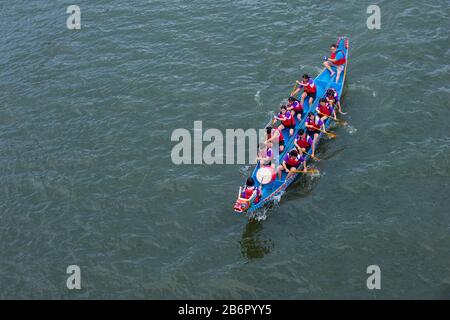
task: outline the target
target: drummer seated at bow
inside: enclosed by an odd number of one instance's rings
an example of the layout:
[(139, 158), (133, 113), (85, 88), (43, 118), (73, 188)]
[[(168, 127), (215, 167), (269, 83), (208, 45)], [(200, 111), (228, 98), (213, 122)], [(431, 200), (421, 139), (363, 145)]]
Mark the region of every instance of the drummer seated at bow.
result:
[(319, 104), (317, 108), (316, 109), (317, 115), (318, 113), (320, 117), (323, 122), (328, 118), (332, 118), (335, 120), (337, 120), (336, 114), (334, 108), (330, 105), (327, 102), (326, 98), (322, 98), (319, 100)]
[(306, 134), (305, 130), (301, 128), (301, 129), (298, 130), (296, 138), (294, 141), (294, 144), (298, 151), (300, 151), (304, 153), (307, 153), (310, 149), (313, 143), (313, 140)]
[(330, 47), (331, 52), (330, 57), (326, 59), (323, 63), (323, 65), (330, 71), (330, 75), (331, 79), (333, 77), (335, 73), (333, 69), (332, 70), (332, 66), (336, 67), (337, 73), (336, 79), (336, 83), (339, 81), (340, 75), (344, 69), (344, 66), (346, 62), (345, 54), (342, 50), (338, 50), (336, 45), (332, 44)]
[(261, 168), (263, 166), (270, 166), (274, 167), (275, 166), (272, 162), (272, 161), (274, 157), (272, 147), (272, 143), (270, 142), (268, 143), (262, 143), (261, 146), (258, 146), (259, 151), (256, 159), (257, 163), (259, 160)]
[(313, 113), (309, 111), (305, 124), (307, 135), (313, 140), (311, 157), (315, 157), (315, 147), (319, 136), (321, 131), (325, 131), (324, 122), (317, 116)]
[(302, 105), (300, 103), (295, 97), (291, 96), (288, 99), (288, 101), (287, 110), (291, 112), (293, 116), (297, 115), (298, 122), (299, 121), (301, 121), (303, 115), (304, 109)]
[(313, 79), (308, 76), (310, 75), (304, 74), (301, 82), (297, 80), (296, 81), (296, 82), (299, 87), (295, 90), (293, 91), (291, 95), (294, 96), (303, 88), (304, 91), (301, 96), (301, 97), (300, 103), (303, 107), (304, 101), (307, 97), (309, 98), (308, 102), (310, 106), (311, 106), (316, 98), (317, 87), (316, 86)]
[(241, 199), (253, 199), (254, 197), (254, 203), (255, 203), (259, 202), (261, 194), (261, 187), (257, 187), (256, 188), (254, 179), (251, 177), (249, 177), (246, 182), (246, 185), (240, 196)]
[(278, 127), (279, 130), (282, 130), (286, 128), (289, 130), (289, 135), (292, 136), (294, 132), (295, 124), (295, 119), (291, 111), (287, 111), (287, 107), (285, 105), (281, 105), (280, 111), (277, 116), (273, 118), (282, 122), (281, 123)]
[(278, 143), (279, 152), (281, 153), (284, 149), (284, 137), (282, 133), (278, 128), (274, 128), (269, 126), (270, 127), (266, 127), (265, 143), (267, 144), (271, 143), (271, 144), (273, 148), (274, 143)]
[(303, 157), (301, 152), (299, 153), (296, 149), (292, 149), (288, 154), (287, 153), (283, 159), (281, 166), (280, 164), (277, 170), (278, 174), (278, 178), (280, 181), (282, 177), (282, 173), (284, 170), (287, 174), (286, 179), (290, 177), (292, 175), (297, 171), (298, 171), (298, 167), (303, 163), (303, 172), (306, 172), (307, 167), (306, 164), (306, 159)]
[(339, 113), (344, 114), (341, 109), (341, 105), (339, 99), (338, 92), (333, 88), (329, 88), (326, 92), (326, 97), (327, 103), (334, 107), (336, 107), (337, 105), (338, 111)]

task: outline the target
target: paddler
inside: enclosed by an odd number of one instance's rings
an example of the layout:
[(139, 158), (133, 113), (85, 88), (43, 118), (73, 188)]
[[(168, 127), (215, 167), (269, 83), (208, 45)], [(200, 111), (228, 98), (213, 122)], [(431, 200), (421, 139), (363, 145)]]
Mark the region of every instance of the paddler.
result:
[(287, 111), (287, 108), (285, 104), (280, 107), (280, 111), (277, 116), (273, 118), (282, 122), (281, 123), (278, 127), (279, 130), (284, 130), (282, 129), (287, 128), (289, 131), (289, 135), (292, 136), (294, 132), (295, 124), (295, 119), (293, 115), (292, 115), (290, 111)]
[(327, 99), (326, 98), (322, 98), (319, 100), (319, 104), (317, 108), (316, 107), (316, 112), (318, 113), (321, 118), (321, 119), (323, 122), (329, 118), (333, 118), (336, 122), (337, 120), (337, 119), (335, 111), (333, 107), (327, 103)]
[(284, 139), (283, 135), (279, 129), (277, 128), (273, 128), (269, 126), (266, 129), (265, 143), (267, 144), (272, 143), (272, 145), (274, 140), (275, 142), (275, 139), (278, 139), (279, 152), (281, 153), (284, 149)]
[(253, 178), (251, 177), (249, 177), (246, 182), (246, 185), (244, 189), (241, 194), (241, 198), (246, 199), (251, 199), (254, 195), (256, 192), (256, 196), (253, 202), (255, 203), (259, 202), (261, 194), (261, 189), (255, 186), (255, 182)]
[(320, 129), (325, 131), (324, 122), (317, 116), (313, 113), (309, 112), (305, 123), (306, 131), (309, 137), (313, 140), (312, 148), (312, 152), (311, 154), (313, 158), (315, 155), (315, 146), (320, 133)]
[(309, 105), (312, 105), (316, 97), (317, 88), (312, 78), (308, 77), (310, 76), (306, 74), (304, 74), (301, 82), (297, 80), (296, 81), (299, 87), (295, 90), (293, 92), (291, 95), (294, 96), (303, 88), (304, 92), (302, 93), (300, 103), (303, 107), (304, 101), (306, 97), (309, 97)]
[(328, 103), (329, 104), (334, 107), (337, 106), (338, 110), (339, 113), (344, 114), (341, 109), (341, 106), (339, 98), (338, 93), (334, 88), (329, 88), (326, 92), (326, 99)]
[(294, 144), (297, 149), (298, 150), (305, 153), (308, 152), (311, 147), (313, 143), (313, 140), (308, 136), (303, 128), (302, 128), (298, 130), (296, 138), (294, 141)]
[(275, 166), (272, 162), (274, 155), (273, 156), (272, 143), (270, 142), (266, 144), (264, 142), (259, 150), (259, 153), (256, 159), (256, 161), (260, 161), (260, 166), (270, 166), (274, 167)]
[(288, 99), (288, 101), (287, 110), (291, 112), (292, 112), (293, 117), (296, 113), (298, 121), (301, 121), (303, 115), (304, 109), (302, 105), (300, 103), (295, 97), (291, 96)]
[(344, 54), (342, 50), (338, 50), (336, 45), (332, 44), (330, 47), (330, 51), (331, 51), (330, 57), (326, 59), (323, 63), (323, 64), (330, 72), (331, 79), (333, 77), (335, 73), (332, 68), (332, 66), (336, 67), (337, 72), (336, 83), (339, 81), (340, 75), (343, 70), (344, 70), (344, 66), (346, 62), (346, 59)]
[(306, 164), (306, 160), (302, 155), (302, 153), (300, 153), (295, 149), (294, 149), (284, 156), (281, 166), (280, 164), (277, 170), (278, 172), (278, 179), (281, 180), (283, 169), (287, 174), (286, 179), (291, 176), (298, 167), (303, 163), (303, 172), (306, 172), (307, 167)]

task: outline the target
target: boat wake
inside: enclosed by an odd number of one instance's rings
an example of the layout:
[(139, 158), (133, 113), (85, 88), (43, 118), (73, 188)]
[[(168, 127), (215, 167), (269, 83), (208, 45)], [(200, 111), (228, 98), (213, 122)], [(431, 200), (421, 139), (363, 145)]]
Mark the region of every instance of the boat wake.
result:
[(282, 197), (285, 192), (283, 191), (278, 195), (273, 197), (273, 198), (270, 203), (263, 207), (253, 211), (249, 212), (246, 213), (248, 219), (250, 220), (261, 221), (265, 221), (273, 210), (278, 207)]
[(294, 198), (300, 197), (304, 197), (308, 196), (320, 179), (325, 173), (321, 171), (316, 171), (318, 172), (310, 174), (307, 176), (305, 176), (300, 179), (299, 179), (292, 184), (292, 190), (295, 191), (295, 196)]
[(262, 208), (253, 212), (249, 214), (249, 220), (261, 221), (265, 221), (269, 215), (267, 214), (269, 209), (268, 207), (266, 208)]

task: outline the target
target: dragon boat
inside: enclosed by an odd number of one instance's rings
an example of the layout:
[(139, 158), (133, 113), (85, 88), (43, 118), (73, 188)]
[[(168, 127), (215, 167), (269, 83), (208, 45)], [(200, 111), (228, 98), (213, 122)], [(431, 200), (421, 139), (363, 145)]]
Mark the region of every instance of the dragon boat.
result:
[[(259, 195), (253, 194), (250, 198), (246, 199), (241, 197), (242, 187), (240, 187), (238, 197), (234, 206), (235, 213), (246, 213), (250, 216), (257, 210), (269, 204), (279, 200), (289, 186), (301, 176), (301, 172), (294, 173), (287, 177), (287, 173), (283, 171), (281, 179), (277, 177), (274, 170), (269, 167), (263, 166), (258, 162), (254, 168), (251, 176), (255, 182), (255, 187), (259, 189)], [(295, 134), (300, 128), (305, 128), (305, 121), (309, 112), (316, 114), (316, 108), (319, 102), (320, 98), (324, 97), (326, 92), (329, 88), (333, 88), (338, 93), (338, 97), (342, 97), (343, 90), (347, 72), (349, 49), (349, 39), (341, 36), (336, 43), (337, 49), (344, 53), (345, 57), (344, 69), (338, 82), (336, 82), (336, 66), (331, 66), (335, 72), (332, 77), (330, 73), (326, 68), (313, 80), (317, 88), (316, 97), (311, 106), (306, 98), (303, 104), (304, 110), (302, 120), (297, 122), (294, 130)], [(285, 144), (284, 150), (279, 155), (280, 160), (286, 153), (295, 148), (294, 141), (296, 134), (289, 136), (289, 129), (285, 128), (281, 132), (284, 138)], [(326, 131), (334, 120), (328, 117), (324, 122)], [(311, 161), (311, 149), (303, 155), (308, 163)], [(325, 133), (321, 132), (316, 143), (316, 147)]]

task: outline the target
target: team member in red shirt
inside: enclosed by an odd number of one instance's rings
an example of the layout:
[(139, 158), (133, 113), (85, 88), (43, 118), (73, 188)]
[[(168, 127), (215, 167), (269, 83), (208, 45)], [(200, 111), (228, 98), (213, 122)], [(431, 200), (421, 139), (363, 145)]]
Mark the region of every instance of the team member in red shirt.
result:
[(330, 57), (326, 59), (323, 63), (324, 66), (329, 70), (331, 74), (331, 78), (333, 77), (335, 73), (331, 67), (333, 66), (336, 67), (337, 71), (336, 83), (339, 81), (340, 75), (344, 69), (344, 66), (346, 62), (345, 54), (341, 51), (343, 50), (338, 50), (336, 45), (332, 44), (330, 47), (331, 52)]
[(292, 136), (294, 132), (295, 124), (295, 119), (291, 111), (287, 111), (287, 107), (283, 104), (280, 109), (280, 113), (276, 116), (273, 118), (282, 122), (281, 123), (278, 127), (279, 130), (284, 130), (282, 129), (286, 128), (289, 130), (289, 135)]
[(308, 77), (310, 76), (306, 74), (304, 74), (301, 82), (297, 80), (296, 81), (296, 82), (299, 87), (295, 90), (293, 91), (291, 95), (294, 96), (303, 88), (304, 91), (301, 96), (300, 104), (303, 106), (304, 101), (308, 96), (309, 100), (308, 101), (309, 105), (312, 105), (316, 97), (317, 88), (312, 78)]

